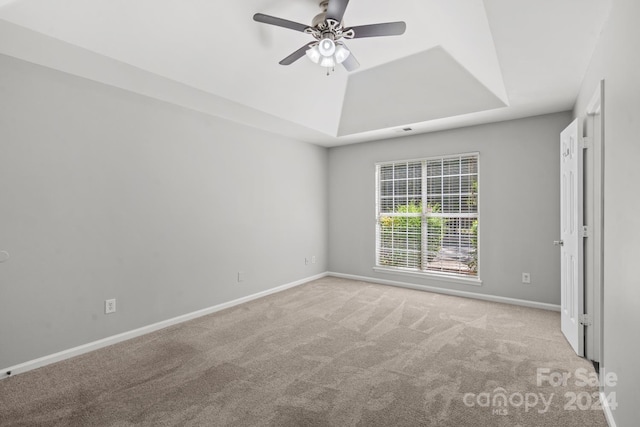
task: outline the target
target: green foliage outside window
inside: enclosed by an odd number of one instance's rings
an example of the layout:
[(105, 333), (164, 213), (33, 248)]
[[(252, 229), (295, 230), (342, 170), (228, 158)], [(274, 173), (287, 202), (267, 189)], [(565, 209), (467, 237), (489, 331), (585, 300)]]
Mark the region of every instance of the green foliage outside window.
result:
[[(406, 205), (396, 206), (396, 213), (403, 214), (417, 214), (421, 216), (385, 216), (380, 218), (380, 236), (384, 247), (392, 246), (394, 249), (393, 253), (381, 251), (381, 264), (386, 265), (412, 267), (421, 267), (417, 265), (407, 265), (407, 257), (403, 249), (420, 253), (422, 249), (422, 203), (411, 202)], [(445, 221), (443, 217), (426, 217), (427, 225), (427, 260), (431, 261), (436, 257), (441, 248)], [(435, 213), (440, 213), (440, 204), (434, 204), (427, 207), (428, 212)]]

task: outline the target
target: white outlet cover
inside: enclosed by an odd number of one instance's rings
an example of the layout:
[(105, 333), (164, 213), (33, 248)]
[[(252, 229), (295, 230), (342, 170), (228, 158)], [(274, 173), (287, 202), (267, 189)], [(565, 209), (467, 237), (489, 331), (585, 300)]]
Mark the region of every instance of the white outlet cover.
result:
[(116, 312), (116, 299), (107, 299), (109, 300), (105, 300), (105, 314), (108, 314)]

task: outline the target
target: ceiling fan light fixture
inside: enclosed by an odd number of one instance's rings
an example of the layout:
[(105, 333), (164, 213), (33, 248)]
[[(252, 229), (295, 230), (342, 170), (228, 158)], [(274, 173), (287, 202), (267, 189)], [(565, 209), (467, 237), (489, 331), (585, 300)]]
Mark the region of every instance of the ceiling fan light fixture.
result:
[(319, 53), (324, 57), (332, 57), (336, 50), (336, 45), (334, 41), (329, 38), (325, 38), (320, 41), (320, 42), (318, 46)]
[[(314, 63), (326, 68), (333, 68), (335, 65), (340, 64), (346, 60), (350, 54), (350, 51), (340, 42), (337, 43), (330, 39), (323, 39), (322, 41), (308, 48), (305, 52), (306, 56)], [(325, 48), (323, 51), (323, 43)]]

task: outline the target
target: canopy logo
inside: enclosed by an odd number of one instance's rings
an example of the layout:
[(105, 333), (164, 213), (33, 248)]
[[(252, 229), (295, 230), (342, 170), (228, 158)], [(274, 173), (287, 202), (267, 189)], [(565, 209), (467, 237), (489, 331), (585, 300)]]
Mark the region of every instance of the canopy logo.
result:
[[(578, 368), (574, 372), (554, 371), (548, 368), (537, 368), (536, 373), (536, 386), (541, 387), (550, 386), (554, 388), (565, 387), (571, 387), (572, 391), (567, 391), (563, 394), (564, 400), (563, 410), (601, 410), (605, 399), (608, 406), (613, 410), (617, 407), (616, 394), (613, 390), (605, 394), (600, 392), (599, 388), (603, 386), (610, 388), (616, 387), (618, 379), (616, 373), (601, 371), (599, 377), (595, 372), (591, 372), (585, 368)], [(492, 414), (504, 416), (509, 414), (509, 408), (524, 408), (525, 413), (535, 409), (540, 414), (548, 413), (556, 393), (547, 394), (540, 392), (518, 392), (508, 393), (506, 389), (499, 387), (490, 392), (466, 393), (463, 397), (463, 403), (468, 407), (480, 407), (491, 408)], [(573, 391), (584, 387), (595, 388), (597, 391)]]
[(469, 407), (479, 406), (480, 407), (489, 407), (493, 408), (492, 413), (496, 415), (508, 415), (508, 407), (524, 407), (526, 413), (537, 407), (538, 413), (542, 414), (548, 411), (554, 396), (553, 392), (547, 399), (543, 393), (535, 393), (529, 392), (525, 393), (515, 392), (508, 395), (506, 389), (499, 387), (492, 392), (472, 393), (466, 393), (463, 398), (464, 404)]

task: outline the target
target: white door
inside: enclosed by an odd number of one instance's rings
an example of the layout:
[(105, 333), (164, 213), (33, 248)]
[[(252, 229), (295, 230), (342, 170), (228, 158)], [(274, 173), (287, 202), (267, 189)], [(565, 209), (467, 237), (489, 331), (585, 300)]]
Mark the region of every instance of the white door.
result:
[(580, 323), (580, 316), (583, 312), (584, 305), (583, 294), (583, 171), (583, 150), (578, 137), (578, 122), (576, 118), (561, 134), (561, 270), (561, 330), (577, 354), (583, 357), (584, 351), (584, 332), (583, 327)]

